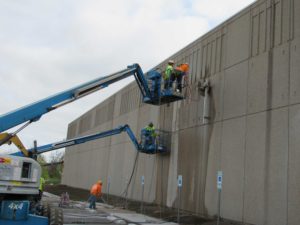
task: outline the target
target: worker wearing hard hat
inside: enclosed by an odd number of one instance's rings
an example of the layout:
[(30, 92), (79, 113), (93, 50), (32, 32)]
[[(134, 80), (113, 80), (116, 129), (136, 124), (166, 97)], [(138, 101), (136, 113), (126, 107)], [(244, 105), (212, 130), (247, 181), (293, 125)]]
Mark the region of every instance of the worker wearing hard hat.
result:
[(147, 132), (145, 132), (145, 136), (146, 140), (145, 139), (146, 145), (154, 145), (156, 142), (157, 132), (156, 134), (155, 128), (152, 122), (151, 122), (143, 129)]
[(148, 126), (145, 127), (145, 129), (148, 133), (149, 131), (150, 136), (155, 137), (156, 135), (155, 128), (152, 122), (151, 121), (148, 125)]
[(167, 66), (163, 75), (164, 83), (164, 89), (166, 89), (170, 88), (172, 83), (171, 80), (172, 73), (174, 72), (174, 62), (173, 60), (169, 60)]
[(173, 77), (171, 78), (173, 83), (176, 79), (177, 85), (176, 91), (181, 93), (182, 91), (182, 79), (184, 76), (186, 80), (187, 79), (187, 75), (189, 71), (189, 65), (188, 63), (185, 63), (181, 64), (174, 69)]
[(96, 205), (97, 197), (101, 197), (102, 193), (102, 181), (100, 180), (98, 181), (97, 182), (97, 183), (92, 186), (90, 190), (90, 196), (88, 200), (89, 204), (90, 202), (89, 208), (92, 209), (96, 209)]

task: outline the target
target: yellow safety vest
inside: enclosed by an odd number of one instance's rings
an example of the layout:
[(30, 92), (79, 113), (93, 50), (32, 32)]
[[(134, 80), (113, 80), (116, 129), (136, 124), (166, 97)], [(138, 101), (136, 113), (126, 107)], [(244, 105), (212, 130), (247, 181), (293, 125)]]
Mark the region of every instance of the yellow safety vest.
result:
[(39, 190), (42, 191), (43, 191), (45, 182), (45, 180), (42, 176), (40, 179), (40, 183)]

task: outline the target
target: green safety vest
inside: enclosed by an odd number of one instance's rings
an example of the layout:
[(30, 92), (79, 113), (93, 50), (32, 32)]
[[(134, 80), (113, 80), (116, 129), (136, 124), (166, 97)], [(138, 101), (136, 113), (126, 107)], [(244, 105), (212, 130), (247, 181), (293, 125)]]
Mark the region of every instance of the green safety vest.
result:
[(42, 176), (40, 179), (40, 183), (39, 190), (42, 191), (43, 191), (45, 182), (45, 180)]
[(154, 125), (153, 127), (148, 126), (144, 128), (147, 130), (145, 131), (148, 131), (151, 135), (152, 136), (156, 136), (155, 129)]
[(170, 78), (173, 71), (173, 67), (170, 65), (169, 64), (166, 68), (164, 76), (164, 80), (166, 80)]

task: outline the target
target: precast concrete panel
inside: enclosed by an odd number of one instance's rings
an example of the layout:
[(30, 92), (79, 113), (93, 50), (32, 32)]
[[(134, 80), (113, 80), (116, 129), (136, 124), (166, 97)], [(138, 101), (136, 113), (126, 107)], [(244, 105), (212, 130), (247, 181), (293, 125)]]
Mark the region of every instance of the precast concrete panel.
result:
[[(134, 110), (130, 113), (128, 114), (127, 121), (128, 119), (127, 123), (130, 127), (134, 133), (136, 137), (139, 137), (140, 131), (138, 128), (140, 123), (142, 122), (138, 119), (139, 117), (139, 111), (140, 110), (136, 109)], [(127, 140), (131, 140), (129, 138), (129, 136)], [(133, 144), (132, 142), (132, 147), (134, 148)], [(128, 136), (127, 133), (126, 135)]]
[(190, 91), (189, 97), (185, 100), (185, 101), (179, 108), (178, 114), (179, 118), (179, 129), (183, 129), (191, 127), (198, 125), (202, 125), (203, 123), (203, 97), (199, 95), (199, 90), (195, 87), (193, 87)]
[[(69, 153), (66, 149), (65, 151), (64, 162), (64, 166), (63, 170), (61, 183), (64, 184), (70, 184), (71, 180), (72, 173), (69, 173), (69, 171), (70, 171), (73, 164), (73, 159), (74, 155), (72, 154), (67, 154)], [(70, 149), (74, 147), (72, 147), (67, 148)], [(68, 173), (64, 172), (67, 171), (68, 171)]]
[[(195, 113), (194, 120), (194, 125), (200, 126), (204, 124), (203, 116), (204, 114), (204, 96), (202, 96), (198, 93), (196, 94), (199, 95), (193, 101), (195, 105), (195, 108), (193, 113)], [(209, 116), (211, 119), (211, 114)], [(198, 92), (200, 91), (196, 89), (197, 91)], [(208, 111), (211, 113), (211, 110)], [(211, 98), (213, 98), (212, 95)], [(194, 101), (196, 100), (197, 98), (197, 101)]]
[(124, 169), (125, 160), (124, 160), (126, 152), (124, 146), (124, 144), (115, 144), (111, 146), (109, 162), (107, 162), (108, 168), (109, 166), (108, 176), (110, 177), (111, 183), (111, 187), (110, 192), (111, 194), (124, 197), (124, 192), (125, 184), (124, 186), (125, 181), (124, 176), (124, 172), (123, 167)]
[(212, 89), (214, 90), (211, 94), (210, 117), (211, 121), (212, 121), (216, 122), (221, 120), (223, 116), (223, 103), (224, 97), (223, 99), (224, 87), (224, 73), (218, 73), (210, 78), (210, 84)]
[(296, 225), (300, 224), (299, 207), (300, 209), (300, 172), (299, 174), (300, 166), (300, 153), (299, 149), (300, 143), (299, 135), (300, 131), (300, 105), (296, 105), (291, 107), (290, 106), (289, 117), (289, 151), (288, 186), (288, 225)]
[(73, 186), (86, 189), (89, 189), (90, 181), (89, 177), (90, 177), (92, 169), (92, 168), (90, 167), (95, 166), (90, 164), (90, 159), (91, 157), (90, 150), (88, 151), (84, 151), (80, 153), (77, 153), (77, 157), (80, 159), (77, 162), (76, 167), (81, 168), (76, 170), (75, 178), (73, 182)]
[(92, 157), (90, 164), (95, 165), (93, 170), (98, 171), (91, 174), (91, 178), (89, 178), (93, 181), (101, 179), (102, 180), (104, 184), (103, 189), (104, 192), (106, 192), (107, 182), (107, 176), (109, 167), (108, 164), (110, 156), (110, 145), (107, 145), (103, 147), (100, 147), (94, 144), (93, 149), (92, 153), (91, 151)]
[(176, 204), (175, 203), (177, 196), (177, 186), (178, 166), (178, 141), (179, 131), (175, 131), (172, 136), (171, 146), (171, 150), (172, 152), (170, 155), (170, 160), (168, 182), (168, 193), (167, 197), (166, 204), (168, 207), (172, 207)]
[(140, 131), (145, 127), (151, 122), (153, 123), (156, 128), (159, 128), (159, 120), (158, 116), (160, 112), (160, 111), (159, 107), (145, 105), (139, 109), (139, 111), (138, 118), (135, 118), (139, 121), (138, 124), (138, 130), (139, 134), (138, 138), (140, 135)]
[(68, 127), (67, 139), (69, 139), (75, 137), (77, 134), (77, 129), (78, 125), (77, 127), (78, 122), (76, 121), (74, 122), (72, 122)]
[(190, 105), (185, 106), (189, 109), (188, 112), (188, 127), (190, 127), (200, 124), (201, 122), (201, 119), (199, 124), (198, 116), (200, 116), (200, 112), (203, 112), (199, 110), (198, 109), (200, 104), (199, 103), (201, 102), (197, 101), (192, 101), (188, 104)]
[(282, 36), (282, 42), (284, 43), (289, 41), (291, 37), (292, 25), (291, 13), (292, 9), (291, 0), (282, 0)]
[[(201, 145), (202, 141), (201, 140), (201, 127), (194, 128), (190, 128), (179, 131), (179, 147), (180, 151), (178, 153), (178, 175), (182, 175), (183, 179), (182, 194), (182, 203), (181, 208), (192, 210), (197, 209), (203, 211), (200, 207), (204, 202), (204, 189), (202, 185), (205, 187), (203, 177), (200, 177), (200, 169), (201, 164), (205, 163), (203, 158), (201, 158), (203, 149)], [(193, 201), (193, 199), (197, 199), (197, 201)]]
[(173, 109), (174, 105), (167, 105), (160, 107), (159, 117), (160, 115), (159, 121), (159, 125), (160, 125), (159, 129), (166, 131), (170, 131), (171, 133), (172, 129), (173, 114), (174, 110)]
[(256, 7), (257, 10), (253, 10), (252, 15), (252, 35), (251, 46), (251, 50), (252, 56), (255, 56), (259, 54), (259, 47), (260, 23), (260, 16), (259, 11)]
[(156, 185), (156, 203), (160, 204), (162, 208), (165, 204), (166, 206), (167, 198), (168, 182), (169, 162), (169, 156), (165, 156), (161, 155), (163, 156), (156, 157), (157, 162), (156, 166), (157, 170), (156, 176), (157, 174)]
[(273, 69), (271, 86), (272, 90), (272, 105), (271, 103), (272, 108), (275, 108), (288, 105), (289, 95), (289, 43), (281, 45), (281, 46), (274, 49)]
[(115, 98), (114, 110), (114, 114), (113, 118), (117, 118), (119, 116), (120, 112), (121, 105), (122, 91), (120, 91), (119, 94), (116, 95)]
[(281, 225), (287, 223), (287, 186), (288, 164), (288, 132), (289, 129), (288, 124), (288, 108), (282, 108), (268, 112), (267, 117), (269, 121), (267, 120), (266, 153), (265, 159), (266, 159), (265, 165), (266, 169), (265, 184), (265, 191), (264, 195), (266, 207), (265, 216), (265, 225)]
[(293, 36), (294, 38), (299, 37), (300, 37), (300, 17), (299, 13), (300, 9), (300, 4), (299, 0), (291, 0), (292, 15), (291, 13), (292, 17), (293, 29), (294, 29)]
[(178, 114), (179, 118), (179, 129), (183, 129), (188, 128), (189, 124), (189, 119), (188, 114), (189, 108), (187, 107), (180, 107), (179, 110)]
[[(132, 189), (134, 189), (134, 183), (136, 178), (136, 171), (138, 163), (139, 157), (139, 153), (132, 147), (131, 143), (128, 143), (123, 145), (123, 150), (125, 153), (123, 160), (127, 163), (123, 163), (123, 168), (121, 168), (123, 175), (124, 179), (123, 182), (124, 192), (128, 186), (127, 198), (131, 199), (141, 199), (136, 195), (134, 190), (132, 192)], [(126, 197), (126, 192), (124, 194)]]
[(265, 166), (266, 132), (266, 112), (261, 112), (263, 113), (254, 114), (247, 117), (246, 145), (245, 156), (245, 176), (244, 199), (244, 213), (243, 211), (244, 218), (244, 222), (251, 224), (264, 225), (264, 214), (265, 204), (264, 200), (265, 180)]
[(297, 38), (291, 42), (290, 51), (291, 51), (290, 67), (290, 103), (294, 104), (300, 102), (300, 78), (299, 74), (300, 68), (300, 37)]
[(77, 154), (74, 154), (74, 150), (76, 147), (75, 145), (72, 149), (73, 153), (69, 154), (67, 152), (71, 150), (67, 150), (72, 148), (68, 148), (66, 151), (66, 153), (64, 161), (64, 171), (67, 171), (69, 172), (67, 173), (64, 172), (63, 175), (62, 184), (68, 184), (68, 185), (76, 187), (77, 186), (73, 183), (76, 182), (77, 176), (76, 177), (77, 169), (73, 167), (75, 166), (73, 165), (77, 165), (77, 161), (80, 159), (77, 156)]
[(134, 182), (137, 189), (134, 190), (136, 197), (135, 199), (140, 200), (141, 200), (142, 195), (142, 191), (141, 178), (143, 175), (145, 179), (144, 190), (144, 201), (149, 202), (153, 202), (155, 199), (155, 194), (156, 194), (155, 190), (157, 186), (156, 182), (157, 166), (157, 159), (154, 155), (139, 154), (137, 170), (136, 169), (136, 174)]
[(282, 2), (284, 1), (280, 0), (276, 0), (278, 1), (274, 1), (274, 15), (275, 13), (274, 20), (274, 42), (275, 46), (282, 44)]
[(267, 98), (268, 76), (268, 66), (269, 54), (265, 53), (258, 56), (254, 57), (249, 60), (249, 64), (248, 87), (247, 113), (254, 113), (264, 111), (267, 109)]
[(260, 54), (265, 52), (266, 51), (267, 43), (267, 12), (266, 3), (264, 3), (259, 6), (259, 38), (258, 36), (259, 42), (258, 41), (259, 52)]
[[(99, 139), (97, 139), (89, 142), (93, 146), (90, 146), (94, 149), (99, 149), (109, 146), (111, 143), (111, 137), (107, 137)], [(95, 127), (89, 131), (89, 134), (93, 134), (101, 132), (112, 129), (112, 121), (108, 121), (108, 122), (102, 124), (96, 127)]]
[(227, 28), (226, 43), (226, 68), (241, 62), (245, 60), (249, 57), (250, 25), (250, 15), (249, 11), (229, 24)]
[(223, 185), (221, 201), (221, 216), (233, 220), (242, 221), (243, 217), (243, 205), (244, 183), (245, 152), (246, 117), (241, 117), (243, 118), (231, 119), (223, 122), (222, 134), (221, 159), (221, 167), (220, 167), (223, 172)]
[(91, 129), (91, 124), (92, 118), (90, 114), (90, 113), (86, 115), (80, 119), (79, 124), (79, 134), (82, 134), (86, 132), (90, 129)]
[(223, 123), (219, 122), (218, 123), (214, 123), (211, 128), (211, 137), (209, 143), (209, 150), (208, 155), (207, 170), (205, 190), (205, 211), (207, 215), (213, 216), (217, 215), (218, 209), (218, 201), (217, 178), (217, 171), (221, 170), (220, 166), (221, 156), (221, 150), (222, 124)]
[(233, 118), (234, 117), (244, 115), (246, 114), (247, 102), (247, 88), (248, 66), (248, 60), (241, 63), (230, 68), (225, 70), (224, 81), (224, 93), (223, 91), (224, 99), (224, 112), (223, 119)]

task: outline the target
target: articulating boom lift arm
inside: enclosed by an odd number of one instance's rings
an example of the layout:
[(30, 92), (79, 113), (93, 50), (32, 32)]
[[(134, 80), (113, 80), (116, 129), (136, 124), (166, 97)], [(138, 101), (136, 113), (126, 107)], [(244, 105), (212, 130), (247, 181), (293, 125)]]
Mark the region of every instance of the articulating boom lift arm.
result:
[[(156, 152), (163, 153), (161, 152), (166, 152), (166, 147), (164, 146), (159, 146), (158, 143), (146, 143), (148, 144), (142, 143), (140, 144), (134, 134), (130, 127), (126, 124), (127, 125), (120, 126), (111, 130), (109, 130), (89, 135), (81, 137), (74, 138), (62, 141), (49, 144), (30, 149), (28, 151), (35, 155), (41, 154), (47, 152), (52, 151), (66, 147), (68, 147), (80, 144), (98, 139), (107, 137), (119, 134), (123, 132), (126, 132), (134, 145), (137, 151), (144, 152), (142, 153), (152, 154)], [(24, 156), (24, 153), (20, 152), (18, 152), (11, 155), (20, 156)]]

